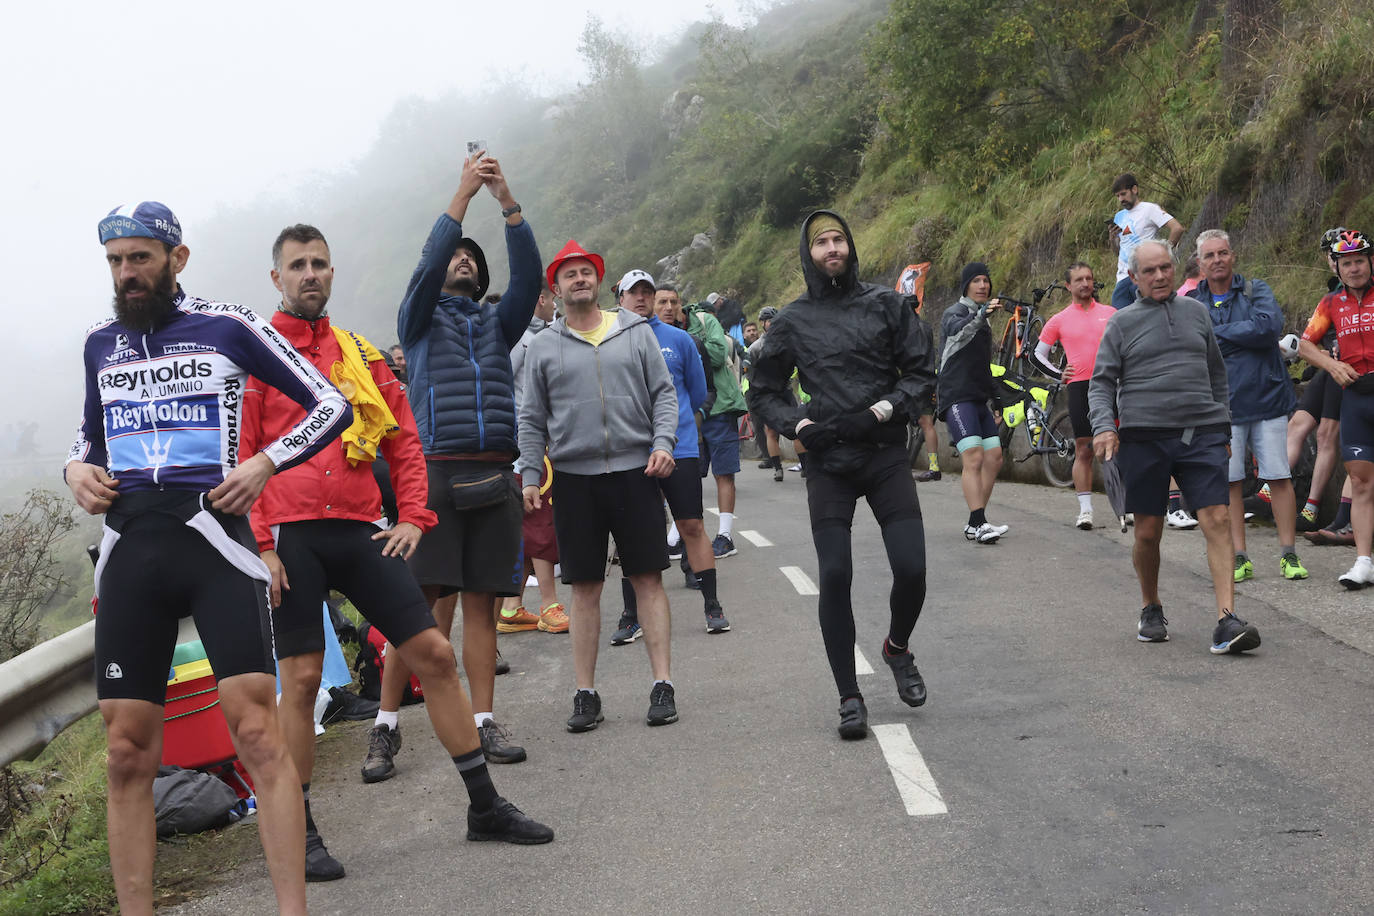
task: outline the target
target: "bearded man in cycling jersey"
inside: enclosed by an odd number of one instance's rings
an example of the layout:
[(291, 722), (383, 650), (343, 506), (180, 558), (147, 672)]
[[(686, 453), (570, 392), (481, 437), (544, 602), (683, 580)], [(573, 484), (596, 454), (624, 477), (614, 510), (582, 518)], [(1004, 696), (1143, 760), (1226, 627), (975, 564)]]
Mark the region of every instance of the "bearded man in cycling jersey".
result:
[[(175, 280), (190, 258), (176, 217), (161, 203), (147, 201), (114, 209), (98, 226), (114, 282), (116, 318), (100, 322), (87, 333), (84, 349), (86, 391), (82, 423), (63, 476), (83, 510), (106, 517), (94, 582), (98, 608), (95, 637), (96, 686), (108, 744), (107, 828), (112, 871), (121, 912), (152, 915), (156, 833), (152, 787), (162, 755), (163, 707), (179, 618), (192, 614), (217, 681), (219, 700), (238, 754), (256, 785), (260, 836), (281, 913), (305, 913), (303, 804), (300, 783), (279, 729), (266, 583), (270, 580), (245, 516), (271, 476), (306, 461), (350, 425), (353, 411), (340, 393), (272, 328), (246, 307), (189, 297)], [(251, 374), (278, 389), (303, 410), (298, 421), (251, 458), (238, 462), (243, 390)]]
[[(1351, 516), (1358, 557), (1353, 567), (1338, 580), (1352, 591), (1374, 584), (1374, 564), (1371, 560), (1371, 546), (1374, 541), (1374, 284), (1371, 279), (1371, 246), (1367, 237), (1357, 230), (1346, 230), (1330, 248), (1342, 286), (1322, 299), (1306, 327), (1299, 343), (1299, 355), (1313, 365), (1324, 370), (1344, 389), (1340, 406), (1342, 454), (1352, 487)], [(1318, 346), (1324, 335), (1334, 326), (1341, 359), (1333, 358)]]

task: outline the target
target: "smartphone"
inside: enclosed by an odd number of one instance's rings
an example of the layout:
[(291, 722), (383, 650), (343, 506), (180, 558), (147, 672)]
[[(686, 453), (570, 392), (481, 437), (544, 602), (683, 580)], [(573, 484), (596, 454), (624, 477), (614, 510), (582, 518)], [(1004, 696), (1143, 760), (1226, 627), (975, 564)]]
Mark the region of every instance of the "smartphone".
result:
[(485, 140), (467, 141), (467, 153), (469, 158), (479, 153), (485, 154), (488, 150), (488, 144)]

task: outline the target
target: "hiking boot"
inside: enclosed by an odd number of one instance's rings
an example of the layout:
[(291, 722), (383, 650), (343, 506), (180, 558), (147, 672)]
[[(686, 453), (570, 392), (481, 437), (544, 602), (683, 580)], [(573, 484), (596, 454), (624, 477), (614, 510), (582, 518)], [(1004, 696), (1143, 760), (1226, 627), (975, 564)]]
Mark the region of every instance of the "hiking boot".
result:
[(718, 560), (733, 556), (737, 554), (737, 550), (731, 537), (725, 534), (718, 534), (712, 543), (713, 552), (716, 559)]
[(861, 697), (850, 697), (842, 701), (839, 710), (840, 720), (838, 731), (841, 738), (845, 740), (860, 740), (866, 738), (868, 734), (867, 717), (866, 707)]
[(379, 701), (366, 699), (342, 687), (332, 687), (327, 690), (331, 698), (321, 715), (321, 724), (327, 724), (341, 720), (357, 721), (375, 718), (380, 705)]
[(1340, 584), (1346, 588), (1352, 590), (1362, 589), (1374, 583), (1374, 564), (1369, 559), (1358, 558), (1350, 570), (1339, 578)]
[(401, 738), (398, 728), (392, 729), (386, 725), (376, 725), (369, 732), (369, 748), (361, 771), (364, 782), (369, 783), (377, 782), (390, 778), (395, 773), (394, 758), (401, 748)]
[(508, 674), (511, 669), (510, 663), (504, 659), (499, 649), (496, 654), (496, 658), (494, 672), (495, 675), (501, 675)]
[(307, 882), (319, 882), (337, 880), (346, 876), (345, 868), (328, 851), (316, 828), (308, 828), (305, 837), (306, 856), (305, 861), (305, 878)]
[(917, 474), (915, 478), (918, 482), (928, 482), (941, 480), (943, 474), (938, 470), (926, 470)]
[(566, 633), (569, 629), (569, 620), (564, 606), (559, 602), (554, 602), (542, 609), (537, 626), (539, 631), (550, 633)]
[(1091, 509), (1080, 511), (1075, 522), (1076, 527), (1081, 530), (1091, 530), (1093, 527), (1093, 514)]
[(539, 616), (529, 613), (522, 605), (513, 609), (502, 607), (498, 614), (497, 629), (498, 633), (510, 633), (526, 631), (537, 629), (540, 621)]
[(668, 545), (668, 557), (670, 561), (674, 561), (681, 560), (684, 556), (684, 546), (682, 540), (677, 543)]
[(678, 715), (675, 703), (675, 692), (673, 686), (665, 682), (656, 682), (651, 690), (650, 703), (646, 718), (646, 724), (650, 726), (658, 726), (670, 724), (678, 721)]
[(774, 482), (781, 482), (785, 480), (785, 473), (783, 468), (779, 465), (773, 469), (773, 474), (772, 478)]
[(916, 666), (913, 655), (909, 650), (893, 655), (888, 652), (889, 644), (885, 641), (881, 651), (882, 658), (892, 670), (900, 699), (910, 707), (919, 707), (927, 701), (927, 691), (925, 683)]
[(714, 601), (705, 607), (706, 629), (707, 634), (717, 634), (729, 631), (731, 627), (723, 612), (722, 607), (718, 601)]
[(625, 611), (621, 616), (618, 628), (613, 633), (610, 640), (611, 646), (618, 646), (630, 644), (642, 636), (642, 629), (635, 616)]
[(1261, 643), (1257, 628), (1232, 614), (1228, 613), (1219, 620), (1214, 630), (1210, 652), (1215, 655), (1226, 654), (1235, 654), (1257, 648)]
[(573, 708), (573, 714), (567, 722), (567, 731), (576, 733), (589, 731), (595, 729), (604, 719), (601, 709), (601, 699), (595, 691), (577, 690), (574, 695)]
[(1301, 563), (1295, 552), (1290, 552), (1283, 555), (1280, 560), (1280, 569), (1284, 579), (1295, 580), (1302, 580), (1308, 578), (1309, 572)]
[(1152, 604), (1143, 608), (1139, 619), (1137, 636), (1138, 640), (1144, 642), (1159, 642), (1168, 641), (1167, 620), (1164, 616), (1162, 605)]
[(512, 803), (499, 795), (491, 809), (481, 813), (470, 805), (467, 814), (468, 826), (467, 840), (472, 841), (500, 841), (523, 845), (535, 845), (551, 842), (555, 837), (552, 829), (530, 818)]
[(995, 528), (986, 522), (976, 528), (972, 526), (966, 526), (964, 530), (964, 535), (967, 540), (976, 542), (980, 544), (994, 544), (1000, 537)]
[(1166, 525), (1170, 528), (1182, 530), (1188, 530), (1197, 527), (1198, 521), (1182, 508), (1168, 512), (1166, 519)]
[(478, 729), (482, 751), (487, 762), (497, 764), (518, 763), (526, 760), (527, 756), (524, 748), (510, 742), (510, 731), (489, 717)]
[(1254, 578), (1254, 569), (1253, 562), (1243, 555), (1237, 554), (1235, 558), (1234, 573), (1234, 583), (1240, 583)]

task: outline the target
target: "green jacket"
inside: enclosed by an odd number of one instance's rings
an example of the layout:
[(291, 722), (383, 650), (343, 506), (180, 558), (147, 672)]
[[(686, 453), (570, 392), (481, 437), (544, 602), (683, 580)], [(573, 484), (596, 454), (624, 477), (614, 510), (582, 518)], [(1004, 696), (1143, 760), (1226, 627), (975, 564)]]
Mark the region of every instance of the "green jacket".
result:
[(697, 304), (688, 309), (687, 329), (691, 335), (702, 343), (707, 353), (709, 364), (707, 368), (711, 376), (715, 392), (714, 400), (704, 408), (710, 417), (723, 416), (739, 417), (747, 412), (747, 407), (734, 366), (732, 342), (708, 306)]

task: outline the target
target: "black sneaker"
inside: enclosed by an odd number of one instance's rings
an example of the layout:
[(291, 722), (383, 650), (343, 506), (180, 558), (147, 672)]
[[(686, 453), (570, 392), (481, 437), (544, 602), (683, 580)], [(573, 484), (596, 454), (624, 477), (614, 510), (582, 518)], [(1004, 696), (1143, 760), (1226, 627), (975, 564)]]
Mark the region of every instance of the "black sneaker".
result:
[(767, 458), (758, 462), (757, 467), (759, 469), (768, 469), (772, 467), (771, 459)]
[(642, 629), (635, 616), (627, 612), (622, 612), (618, 627), (613, 633), (610, 640), (612, 646), (627, 645), (637, 640), (643, 635)]
[(510, 742), (511, 735), (508, 729), (491, 719), (486, 719), (484, 724), (478, 727), (482, 751), (487, 762), (497, 764), (524, 762), (527, 758), (525, 749)]
[(737, 550), (731, 537), (724, 534), (718, 534), (712, 543), (714, 557), (718, 560), (737, 555)]
[(330, 855), (316, 829), (307, 829), (305, 840), (306, 853), (305, 862), (305, 877), (307, 882), (317, 882), (337, 880), (345, 877), (345, 869), (335, 858)]
[(394, 758), (401, 748), (401, 738), (398, 728), (392, 729), (385, 725), (373, 726), (369, 733), (369, 749), (361, 772), (365, 783), (372, 783), (384, 780), (395, 774)]
[(845, 740), (860, 740), (866, 738), (868, 734), (866, 707), (861, 697), (851, 697), (842, 701), (839, 709), (840, 721), (838, 731), (841, 738)]
[(571, 732), (585, 732), (595, 729), (604, 719), (601, 709), (600, 695), (593, 691), (577, 690), (574, 695), (573, 714), (567, 722), (567, 729)]
[(504, 659), (499, 650), (497, 652), (494, 674), (499, 675), (503, 675), (509, 673), (511, 669), (509, 662)]
[(1239, 653), (1260, 647), (1261, 642), (1257, 628), (1232, 614), (1228, 613), (1219, 620), (1214, 630), (1210, 652), (1215, 655)]
[(668, 545), (668, 557), (671, 561), (683, 559), (684, 554), (684, 547), (681, 540), (676, 544), (672, 544)]
[(700, 578), (689, 568), (684, 568), (684, 586), (689, 589), (694, 590), (701, 590)]
[(675, 704), (675, 692), (672, 685), (662, 682), (656, 682), (651, 691), (650, 704), (646, 719), (646, 723), (650, 726), (659, 726), (673, 723), (679, 720)]
[(379, 708), (379, 701), (366, 699), (342, 687), (330, 687), (328, 691), (331, 697), (322, 714), (321, 722), (326, 725), (339, 720), (356, 721), (367, 720), (375, 717)]
[(894, 656), (888, 654), (886, 640), (880, 654), (892, 671), (895, 679), (899, 698), (909, 706), (918, 707), (927, 701), (927, 691), (925, 683), (915, 663), (912, 653), (908, 650)]
[(707, 634), (716, 634), (729, 631), (731, 628), (721, 606), (717, 600), (705, 608), (706, 630)]
[(492, 808), (484, 812), (478, 812), (470, 805), (468, 812), (468, 828), (467, 839), (471, 841), (500, 841), (523, 845), (535, 845), (551, 842), (555, 837), (552, 829), (531, 819), (512, 803), (499, 795)]
[(1168, 641), (1167, 620), (1164, 616), (1162, 606), (1155, 604), (1143, 607), (1138, 625), (1138, 640), (1145, 642), (1159, 642)]

